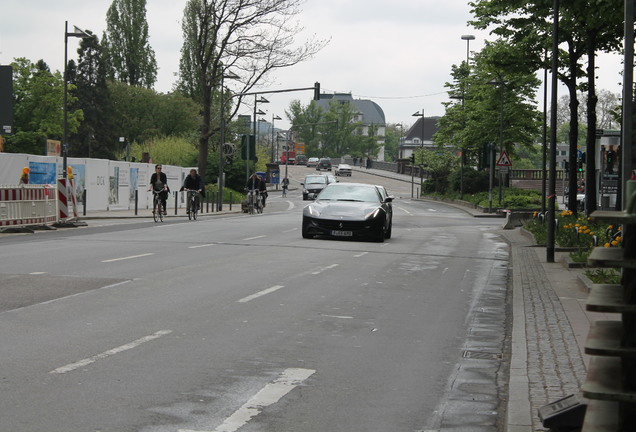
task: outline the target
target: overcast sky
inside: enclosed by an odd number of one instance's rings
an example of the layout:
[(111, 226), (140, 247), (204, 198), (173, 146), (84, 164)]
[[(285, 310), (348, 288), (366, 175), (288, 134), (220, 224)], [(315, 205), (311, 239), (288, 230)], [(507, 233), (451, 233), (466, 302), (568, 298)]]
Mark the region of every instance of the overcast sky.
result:
[[(443, 102), (448, 100), (444, 84), (450, 80), (451, 65), (465, 61), (467, 44), (460, 36), (471, 33), (477, 38), (470, 42), (470, 51), (482, 49), (484, 39), (493, 39), (487, 33), (474, 31), (465, 24), (472, 17), (466, 0), (307, 0), (297, 20), (305, 29), (297, 40), (301, 41), (313, 35), (321, 39), (330, 39), (330, 43), (310, 61), (274, 73), (269, 79), (274, 83), (264, 90), (310, 87), (318, 80), (324, 93), (349, 92), (356, 99), (371, 99), (383, 109), (387, 123), (403, 123), (405, 129), (417, 120), (412, 114), (423, 109), (426, 116), (443, 116)], [(34, 62), (42, 58), (54, 70), (62, 70), (64, 57), (64, 22), (92, 31), (101, 38), (106, 26), (105, 15), (113, 0), (2, 0), (3, 23), (0, 27), (0, 64), (8, 64), (16, 57), (25, 57)], [(155, 52), (159, 69), (155, 90), (166, 92), (171, 91), (178, 68), (182, 41), (181, 20), (186, 0), (147, 0), (147, 17), (150, 34), (150, 44)], [(269, 121), (276, 115), (284, 119), (276, 122), (276, 127), (288, 127), (285, 112), (293, 99), (298, 99), (305, 105), (311, 100), (312, 91), (267, 95), (271, 103), (258, 106), (268, 113), (264, 118)], [(599, 60), (599, 88), (620, 93), (620, 57), (604, 55)], [(69, 38), (69, 58), (76, 58), (78, 39)], [(251, 114), (251, 107), (242, 107), (240, 114)]]

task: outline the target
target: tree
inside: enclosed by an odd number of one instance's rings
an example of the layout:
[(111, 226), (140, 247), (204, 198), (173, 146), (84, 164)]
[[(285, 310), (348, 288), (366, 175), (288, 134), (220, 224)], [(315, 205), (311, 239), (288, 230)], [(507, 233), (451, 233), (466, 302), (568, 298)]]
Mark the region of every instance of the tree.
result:
[(248, 92), (257, 84), (262, 84), (269, 72), (275, 69), (292, 66), (310, 58), (324, 46), (324, 42), (308, 41), (299, 47), (294, 47), (295, 40), (301, 29), (290, 22), (298, 13), (298, 6), (303, 0), (189, 0), (186, 5), (182, 25), (184, 41), (181, 53), (179, 89), (201, 104), (202, 116), (200, 129), (198, 166), (200, 174), (205, 178), (207, 169), (209, 140), (219, 129), (220, 121), (212, 124), (213, 93), (220, 94), (221, 77), (229, 70), (240, 76), (240, 89), (234, 100), (233, 109), (227, 115), (228, 120), (235, 116), (244, 93)]
[[(14, 134), (7, 138), (6, 151), (24, 153), (43, 154), (47, 138), (61, 140), (63, 132), (63, 102), (64, 88), (62, 76), (59, 72), (51, 73), (47, 64), (42, 59), (35, 64), (25, 58), (17, 58), (12, 64), (13, 71), (14, 115)], [(69, 109), (68, 114), (68, 129), (71, 133), (76, 131), (83, 117), (82, 109)], [(69, 104), (73, 103), (75, 99), (72, 94), (74, 86), (69, 84)]]
[(106, 13), (107, 29), (103, 39), (111, 66), (111, 78), (135, 86), (150, 88), (156, 83), (157, 67), (154, 51), (149, 45), (148, 24), (146, 18), (146, 0), (114, 0)]
[[(578, 110), (579, 104), (577, 93), (580, 78), (587, 75), (587, 83), (585, 87), (588, 93), (587, 106), (588, 117), (587, 152), (592, 158), (588, 163), (586, 187), (586, 211), (590, 212), (596, 209), (596, 188), (594, 178), (595, 131), (596, 127), (595, 56), (597, 51), (616, 51), (622, 40), (622, 2), (618, 0), (601, 1), (589, 0), (574, 0), (561, 3), (559, 22), (560, 42), (567, 44), (567, 53), (558, 53), (560, 64), (559, 70), (553, 71), (567, 87), (570, 95), (570, 155), (569, 160), (570, 170), (568, 207), (576, 210), (576, 147), (578, 139)], [(511, 43), (524, 48), (524, 58), (528, 67), (537, 70), (548, 65), (541, 66), (541, 60), (551, 43), (552, 2), (545, 0), (528, 1), (520, 0), (476, 0), (469, 3), (476, 17), (471, 23), (481, 30), (495, 25), (493, 32)], [(580, 61), (587, 55), (587, 68), (584, 72)]]
[[(503, 149), (513, 156), (522, 149), (532, 147), (539, 132), (540, 115), (536, 108), (536, 90), (538, 83), (536, 76), (523, 68), (519, 68), (514, 60), (519, 55), (518, 48), (499, 40), (495, 42), (487, 42), (483, 50), (475, 55), (473, 61), (474, 69), (469, 76), (459, 67), (453, 67), (452, 74), (456, 81), (446, 84), (451, 98), (463, 95), (463, 102), (446, 102), (446, 112), (439, 122), (438, 130), (433, 139), (438, 146), (447, 146), (464, 149), (467, 155), (467, 166), (477, 166), (484, 143), (497, 143), (496, 148), (500, 145), (502, 126), (504, 131), (503, 138)], [(461, 79), (465, 81), (463, 89)]]
[(75, 96), (72, 108), (81, 109), (84, 115), (84, 120), (75, 134), (71, 134), (69, 138), (70, 146), (70, 153), (77, 156), (113, 159), (114, 155), (114, 144), (116, 140), (115, 120), (112, 114), (112, 99), (107, 84), (108, 67), (103, 53), (104, 49), (99, 43), (98, 38), (89, 31), (86, 32), (93, 37), (81, 39), (78, 51), (79, 58), (77, 67), (72, 63), (68, 69), (69, 73), (69, 82), (75, 85), (75, 90), (71, 93)]

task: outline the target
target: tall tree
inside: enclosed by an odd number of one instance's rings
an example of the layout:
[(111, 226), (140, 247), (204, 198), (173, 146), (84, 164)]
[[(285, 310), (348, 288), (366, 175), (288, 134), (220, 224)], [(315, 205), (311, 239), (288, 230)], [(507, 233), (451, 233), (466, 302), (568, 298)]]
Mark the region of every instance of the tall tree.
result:
[(93, 37), (81, 39), (78, 51), (79, 58), (77, 66), (69, 68), (69, 82), (75, 85), (73, 108), (82, 109), (84, 116), (84, 120), (79, 127), (77, 133), (70, 136), (71, 153), (78, 156), (112, 159), (114, 155), (115, 145), (117, 137), (112, 112), (111, 99), (106, 80), (108, 69), (103, 52), (103, 48), (99, 43), (98, 37), (87, 31)]
[(112, 68), (111, 73), (112, 78), (133, 86), (151, 88), (156, 81), (157, 65), (154, 52), (149, 44), (148, 24), (146, 18), (146, 0), (114, 0), (106, 13), (107, 29), (103, 39)]
[[(599, 1), (595, 0), (573, 0), (561, 3), (559, 25), (561, 42), (566, 44), (567, 50), (559, 54), (560, 67), (558, 71), (553, 71), (566, 86), (570, 97), (570, 125), (569, 160), (570, 170), (568, 207), (576, 210), (576, 161), (578, 134), (578, 115), (579, 101), (577, 95), (579, 88), (579, 80), (587, 74), (588, 104), (588, 133), (587, 137), (588, 151), (594, 151), (595, 147), (593, 134), (596, 128), (595, 109), (596, 104), (595, 87), (595, 55), (598, 50), (614, 50), (622, 38), (621, 24), (622, 0)], [(474, 0), (469, 3), (476, 18), (470, 23), (481, 29), (495, 27), (492, 31), (512, 44), (524, 47), (523, 62), (532, 70), (548, 67), (547, 63), (542, 65), (543, 53), (549, 48), (552, 38), (551, 31), (552, 1), (548, 0), (527, 1), (523, 0)], [(595, 208), (595, 185), (593, 181), (594, 176), (588, 171), (589, 191), (586, 187), (588, 210)], [(582, 59), (587, 56), (587, 69), (583, 70)], [(590, 171), (595, 168), (590, 163)]]
[[(303, 0), (189, 0), (185, 7), (182, 27), (184, 36), (180, 66), (180, 80), (177, 87), (201, 104), (202, 114), (199, 142), (199, 171), (204, 178), (207, 170), (209, 140), (219, 129), (220, 121), (213, 122), (212, 106), (220, 93), (221, 78), (228, 70), (240, 76), (238, 95), (233, 101), (233, 109), (227, 114), (228, 120), (235, 116), (244, 93), (248, 92), (257, 84), (262, 84), (271, 70), (292, 66), (310, 58), (324, 46), (324, 42), (309, 40), (298, 46), (295, 40), (302, 29), (290, 21), (299, 13), (298, 6)], [(214, 91), (217, 96), (213, 98)]]
[[(438, 130), (433, 139), (438, 146), (447, 146), (462, 147), (471, 158), (467, 162), (469, 166), (478, 165), (478, 158), (485, 143), (496, 143), (496, 149), (501, 145), (513, 157), (520, 149), (532, 147), (539, 132), (540, 115), (536, 108), (536, 89), (539, 83), (535, 75), (517, 65), (515, 60), (519, 55), (518, 48), (499, 40), (495, 42), (488, 42), (480, 53), (475, 54), (473, 61), (474, 69), (470, 76), (466, 76), (461, 67), (454, 67), (452, 73), (456, 81), (446, 84), (451, 97), (464, 97), (464, 105), (459, 102), (446, 103), (446, 113), (440, 120)], [(502, 128), (504, 132), (501, 137)]]

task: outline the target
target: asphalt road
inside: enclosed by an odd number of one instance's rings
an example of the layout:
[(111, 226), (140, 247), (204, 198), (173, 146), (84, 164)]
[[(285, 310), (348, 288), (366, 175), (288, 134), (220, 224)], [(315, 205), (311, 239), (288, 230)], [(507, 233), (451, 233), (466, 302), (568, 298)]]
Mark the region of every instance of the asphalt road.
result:
[[(302, 239), (300, 230), (303, 202), (298, 188), (284, 198), (272, 192), (264, 214), (203, 217), (196, 221), (171, 217), (161, 225), (145, 220), (94, 220), (87, 227), (24, 235), (0, 235), (0, 431), (100, 431), (299, 432), (379, 431), (405, 432), (450, 429), (464, 424), (473, 431), (500, 431), (502, 388), (506, 370), (506, 294), (508, 249), (496, 234), (501, 221), (475, 218), (447, 205), (395, 199), (393, 237), (384, 243)], [(349, 181), (381, 183), (395, 196), (410, 196), (410, 184), (355, 173)], [(312, 169), (291, 167), (292, 188)]]

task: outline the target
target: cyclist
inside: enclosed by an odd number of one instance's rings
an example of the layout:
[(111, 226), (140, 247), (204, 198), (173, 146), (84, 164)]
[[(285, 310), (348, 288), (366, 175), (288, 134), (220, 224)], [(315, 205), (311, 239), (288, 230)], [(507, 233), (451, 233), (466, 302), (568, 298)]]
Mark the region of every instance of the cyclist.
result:
[(246, 186), (246, 190), (258, 190), (262, 198), (263, 207), (265, 207), (265, 202), (268, 195), (266, 187), (266, 182), (262, 179), (263, 178), (255, 173), (248, 179)]
[[(191, 169), (189, 175), (185, 179), (181, 191), (185, 190), (188, 191), (196, 191), (199, 193), (194, 197), (198, 208), (200, 200), (204, 195), (204, 185), (203, 180), (198, 174), (196, 169)], [(190, 212), (190, 201), (189, 197), (186, 201), (186, 213), (189, 214)]]
[(161, 191), (159, 194), (159, 196), (163, 210), (163, 214), (166, 215), (166, 203), (169, 191), (166, 174), (162, 172), (162, 165), (159, 164), (155, 166), (155, 173), (153, 173), (151, 177), (149, 186), (147, 191), (153, 190), (157, 192)]
[(287, 192), (289, 187), (289, 180), (286, 176), (282, 181), (282, 186), (283, 192), (282, 196), (285, 197), (287, 196)]

